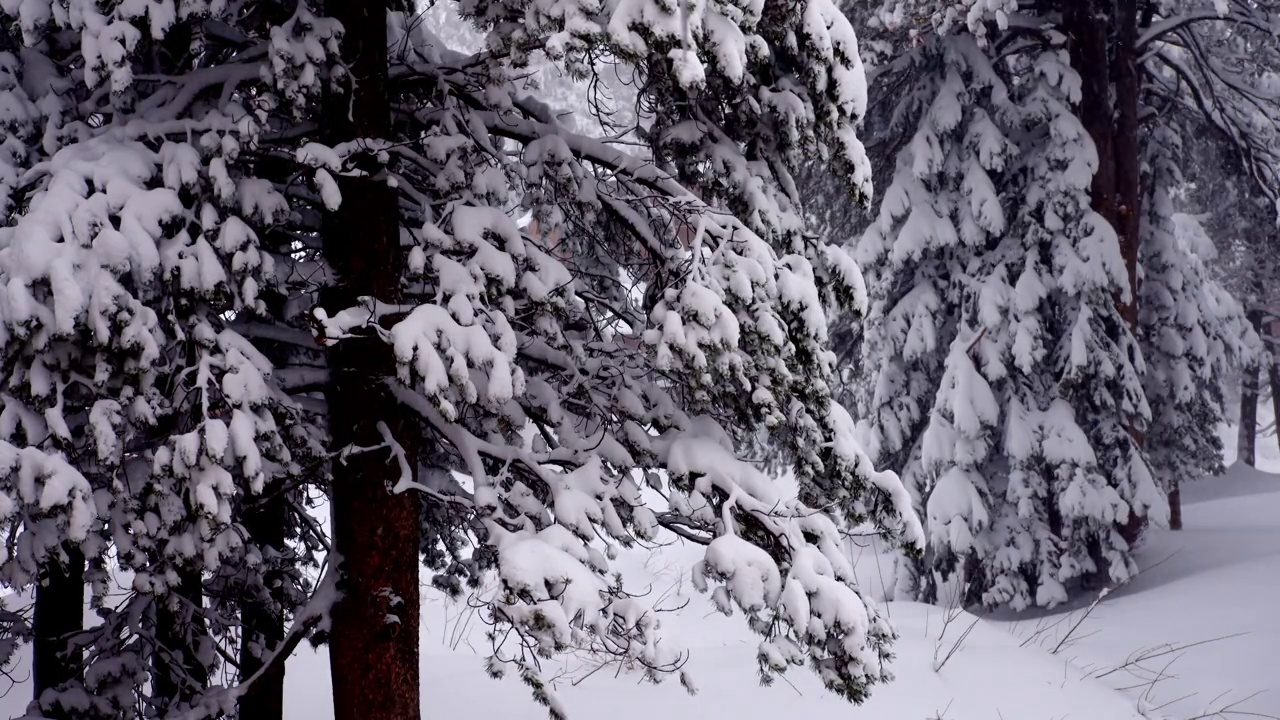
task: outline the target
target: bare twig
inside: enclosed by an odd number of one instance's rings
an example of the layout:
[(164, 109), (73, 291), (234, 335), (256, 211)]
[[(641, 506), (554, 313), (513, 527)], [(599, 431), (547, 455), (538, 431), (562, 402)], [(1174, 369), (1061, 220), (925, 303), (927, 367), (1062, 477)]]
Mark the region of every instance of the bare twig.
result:
[(1094, 675), (1094, 679), (1100, 679), (1121, 671), (1127, 670), (1134, 667), (1141, 667), (1142, 663), (1158, 658), (1208, 644), (1240, 637), (1249, 634), (1245, 632), (1241, 632), (1178, 645), (1165, 644), (1141, 650), (1134, 654), (1124, 663), (1109, 670)]
[[(1258, 691), (1241, 699), (1186, 719), (1187, 720), (1218, 720), (1236, 717), (1265, 718), (1271, 720), (1277, 720), (1277, 716), (1263, 713), (1240, 710), (1236, 709), (1246, 702), (1262, 694), (1263, 691)], [(1223, 693), (1215, 698), (1213, 703), (1219, 700), (1228, 693)], [(1214, 705), (1211, 701), (1210, 706)]]
[(1111, 592), (1112, 588), (1108, 587), (1103, 589), (1098, 596), (1085, 610), (1067, 632), (1060, 640), (1050, 653), (1055, 655), (1065, 646), (1075, 632), (1089, 616), (1102, 600), (1106, 598)]

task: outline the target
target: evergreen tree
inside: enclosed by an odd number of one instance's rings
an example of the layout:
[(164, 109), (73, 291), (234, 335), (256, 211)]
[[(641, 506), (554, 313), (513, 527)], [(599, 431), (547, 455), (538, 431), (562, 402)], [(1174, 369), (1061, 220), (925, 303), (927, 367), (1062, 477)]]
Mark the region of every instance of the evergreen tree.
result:
[(1210, 273), (1205, 263), (1217, 254), (1212, 241), (1194, 218), (1175, 212), (1172, 194), (1184, 185), (1177, 160), (1183, 153), (1180, 135), (1174, 128), (1156, 126), (1148, 143), (1146, 216), (1143, 225), (1141, 343), (1147, 367), (1143, 385), (1153, 413), (1146, 446), (1156, 475), (1168, 492), (1174, 529), (1180, 529), (1180, 487), (1187, 482), (1222, 473), (1223, 446), (1217, 429), (1223, 422), (1224, 383), (1233, 370), (1260, 350), (1242, 307)]
[[(997, 124), (1011, 113), (1008, 91), (971, 35), (948, 35), (929, 42), (897, 71), (909, 74), (914, 84), (893, 111), (894, 126), (915, 125), (914, 133), (897, 157), (897, 171), (880, 204), (880, 214), (858, 242), (857, 259), (866, 269), (873, 302), (864, 331), (862, 365), (875, 370), (865, 383), (862, 401), (872, 450), (879, 462), (902, 469), (920, 505), (930, 505), (934, 484), (929, 476), (934, 466), (946, 462), (921, 445), (938, 387), (965, 383), (964, 357), (972, 347), (981, 260), (989, 244), (1006, 233), (1008, 223), (995, 186), (1018, 150)], [(957, 544), (969, 543), (960, 527), (940, 519), (930, 543), (935, 549), (946, 544), (941, 535), (952, 534)], [(985, 493), (985, 483), (971, 484), (960, 469), (947, 480), (965, 485), (954, 493)], [(985, 451), (974, 457), (957, 448), (969, 461), (981, 462)], [(948, 360), (948, 348), (960, 347), (959, 356)], [(919, 589), (932, 598), (933, 589)]]
[[(1186, 156), (1176, 154), (1180, 133), (1211, 130), (1242, 157), (1238, 179), (1265, 194), (1273, 177), (1275, 104), (1267, 100), (1268, 72), (1251, 72), (1243, 54), (1254, 49), (1268, 68), (1274, 51), (1261, 8), (1189, 2), (1155, 3), (1139, 14), (1133, 2), (894, 1), (866, 14), (874, 94), (899, 100), (873, 109), (872, 168), (900, 168), (859, 246), (872, 300), (866, 324), (834, 334), (842, 357), (863, 360), (847, 372), (866, 421), (863, 432), (877, 460), (904, 475), (927, 525), (930, 545), (923, 562), (900, 565), (899, 589), (928, 599), (1024, 606), (1063, 603), (1074, 586), (1124, 581), (1134, 573), (1131, 548), (1147, 522), (1164, 523), (1167, 495), (1181, 482), (1216, 468), (1216, 421), (1223, 411), (1218, 379), (1248, 351), (1247, 331), (1226, 290), (1207, 281), (1202, 296), (1179, 276), (1201, 278), (1205, 266), (1173, 233)], [(985, 115), (1015, 149), (997, 173), (984, 164), (991, 202), (1008, 226), (967, 247), (950, 198), (967, 191), (905, 173), (921, 155), (915, 127), (931, 122), (923, 106), (943, 72), (919, 59), (964, 37), (996, 79), (983, 85), (1002, 88), (1001, 112), (992, 112), (992, 95), (964, 92), (954, 118)], [(829, 207), (825, 193), (814, 190), (815, 214), (828, 236), (839, 238), (838, 223), (858, 223), (857, 215)], [(1173, 320), (1186, 331), (1189, 349), (1161, 343), (1159, 326)], [(925, 238), (919, 257), (896, 259), (889, 251), (902, 238)], [(1161, 130), (1139, 135), (1139, 114), (1159, 117)], [(1198, 379), (1194, 398), (1178, 390), (1187, 371)], [(1220, 63), (1195, 48), (1217, 47), (1230, 62)], [(943, 139), (938, 155), (959, 154)]]
[[(416, 678), (416, 584), (397, 586), (425, 562), (439, 587), (454, 593), (497, 577), (488, 619), (517, 633), (495, 632), (489, 672), (515, 671), (554, 715), (562, 714), (535, 658), (575, 648), (616, 656), (656, 680), (681, 664), (647, 603), (608, 570), (613, 550), (666, 531), (708, 548), (693, 577), (724, 613), (737, 606), (759, 633), (763, 678), (807, 661), (834, 692), (858, 702), (884, 674), (893, 630), (857, 587), (839, 540), (846, 525), (870, 521), (908, 549), (924, 544), (908, 495), (893, 473), (876, 472), (856, 441), (853, 420), (833, 397), (835, 358), (827, 346), (829, 313), (866, 308), (861, 273), (847, 253), (807, 231), (794, 175), (803, 157), (826, 158), (855, 202), (869, 195), (870, 170), (854, 128), (867, 106), (864, 73), (853, 27), (829, 0), (765, 6), (709, 5), (695, 13), (635, 0), (594, 12), (568, 2), (461, 2), (460, 13), (488, 35), (483, 50), (461, 56), (400, 5), (334, 6), (331, 18), (304, 2), (72, 3), (6, 0), (0, 9), (8, 49), (0, 57), (0, 120), (12, 126), (0, 154), (0, 348), (6, 381), (0, 399), (0, 484), (6, 543), (0, 574), (13, 590), (76, 586), (79, 555), (97, 625), (67, 637), (61, 623), (5, 621), (6, 648), (29, 637), (52, 668), (33, 710), (71, 717), (213, 717), (278, 704), (283, 660), (304, 637), (332, 641), (339, 716), (418, 712), (414, 698), (366, 708), (352, 682)], [(595, 72), (594, 57), (616, 57), (640, 76), (640, 109), (651, 116), (641, 149), (574, 132), (516, 82), (536, 49), (575, 74)], [(798, 479), (799, 496), (787, 496), (741, 455), (763, 446)], [(323, 491), (336, 503), (333, 550), (307, 499)], [(233, 685), (219, 685), (228, 659), (237, 658)], [(373, 622), (389, 639), (357, 636)], [(515, 222), (529, 212), (538, 231)]]

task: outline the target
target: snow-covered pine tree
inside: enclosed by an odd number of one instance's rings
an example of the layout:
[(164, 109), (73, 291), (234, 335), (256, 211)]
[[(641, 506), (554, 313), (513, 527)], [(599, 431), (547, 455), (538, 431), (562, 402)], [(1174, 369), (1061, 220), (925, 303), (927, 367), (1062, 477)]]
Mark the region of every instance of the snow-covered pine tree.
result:
[[(1051, 36), (1026, 44), (999, 65), (986, 62), (1002, 91), (1000, 113), (983, 112), (990, 121), (989, 137), (1001, 139), (1001, 173), (987, 173), (989, 205), (1002, 223), (969, 246), (951, 240), (951, 255), (964, 248), (962, 260), (938, 276), (959, 281), (951, 292), (935, 296), (927, 316), (947, 319), (946, 336), (932, 350), (932, 374), (917, 373), (918, 393), (892, 392), (877, 383), (917, 355), (907, 349), (909, 323), (898, 319), (899, 342), (863, 366), (875, 369), (867, 386), (914, 419), (914, 430), (903, 442), (901, 413), (882, 414), (873, 401), (868, 419), (873, 448), (891, 438), (884, 460), (909, 478), (929, 524), (929, 561), (908, 574), (903, 588), (933, 600), (944, 594), (959, 600), (1025, 607), (1066, 601), (1068, 585), (1104, 571), (1121, 580), (1132, 571), (1127, 544), (1114, 525), (1161, 509), (1163, 501), (1128, 425), (1146, 416), (1136, 342), (1118, 313), (1116, 299), (1125, 297), (1128, 285), (1114, 232), (1090, 207), (1089, 190), (1097, 164), (1095, 150), (1072, 105), (1080, 100), (1079, 79)], [(917, 287), (910, 279), (926, 264), (903, 262), (896, 276), (869, 274), (875, 299)], [(873, 304), (863, 348), (876, 353), (878, 328), (893, 327), (895, 306)], [(959, 34), (978, 57), (990, 50), (964, 29), (952, 29), (943, 39)], [(881, 213), (907, 214), (891, 189), (882, 200)], [(974, 107), (956, 111), (961, 118), (985, 109), (978, 95)], [(899, 152), (900, 168), (916, 153), (914, 144)], [(864, 246), (881, 232), (875, 224), (863, 238)]]
[(1172, 528), (1181, 528), (1180, 488), (1184, 483), (1222, 473), (1223, 444), (1217, 431), (1223, 420), (1224, 381), (1243, 364), (1249, 364), (1261, 348), (1242, 307), (1211, 274), (1206, 265), (1216, 251), (1211, 240), (1195, 218), (1177, 213), (1172, 195), (1184, 186), (1178, 162), (1183, 152), (1180, 128), (1161, 123), (1148, 130), (1145, 186), (1149, 197), (1145, 200), (1141, 259), (1143, 271), (1140, 337), (1146, 372), (1143, 383), (1153, 417), (1146, 436), (1146, 447), (1154, 472), (1169, 496)]
[[(946, 343), (927, 357), (932, 374), (916, 371), (919, 392), (907, 392), (900, 347), (863, 366), (860, 395), (866, 402), (886, 374), (900, 378), (888, 409), (869, 402), (867, 436), (888, 468), (902, 471), (929, 521), (932, 545), (926, 565), (961, 584), (964, 599), (1021, 606), (1062, 602), (1070, 586), (1102, 573), (1119, 582), (1133, 571), (1128, 549), (1149, 518), (1163, 519), (1165, 478), (1153, 478), (1152, 463), (1172, 461), (1170, 428), (1152, 424), (1146, 392), (1158, 393), (1173, 361), (1152, 347), (1153, 335), (1140, 327), (1142, 262), (1164, 263), (1160, 250), (1139, 258), (1139, 230), (1172, 225), (1172, 206), (1139, 191), (1139, 151), (1154, 141), (1137, 133), (1138, 106), (1147, 102), (1188, 128), (1212, 131), (1240, 157), (1239, 176), (1265, 197), (1275, 166), (1277, 104), (1273, 101), (1275, 47), (1261, 8), (1190, 1), (1159, 3), (1139, 14), (1125, 1), (1102, 13), (1097, 3), (942, 2), (895, 0), (883, 3), (868, 25), (900, 40), (874, 44), (873, 95), (910, 98), (916, 57), (937, 38), (965, 32), (1002, 59), (992, 65), (1019, 111), (997, 119), (998, 127), (1020, 147), (1015, 167), (997, 176), (996, 198), (1008, 198), (1009, 232), (973, 252), (965, 271), (972, 295), (946, 294), (928, 316), (948, 319)], [(885, 280), (873, 264), (869, 275), (873, 311), (862, 331), (837, 335), (873, 354), (894, 308), (875, 301), (906, 290)], [(1194, 426), (1164, 412), (1159, 421), (1179, 422), (1200, 455), (1213, 455), (1212, 415), (1220, 414), (1221, 399), (1210, 390), (1198, 397)], [(912, 152), (905, 142), (880, 132), (871, 166), (887, 167)], [(1203, 378), (1218, 372), (1234, 351), (1209, 341)], [(1200, 317), (1207, 335), (1239, 330), (1231, 310), (1220, 318)], [(934, 577), (906, 575), (915, 592), (935, 597)], [(893, 110), (869, 120), (872, 128), (892, 128)], [(1149, 374), (1142, 356), (1147, 349), (1159, 356)], [(915, 434), (902, 438), (902, 420), (915, 421)], [(1255, 49), (1261, 62), (1255, 70), (1246, 57)], [(887, 192), (880, 211), (894, 207)], [(1161, 267), (1161, 281), (1175, 282)], [(922, 417), (932, 407), (926, 432)]]
[(1276, 370), (1273, 342), (1267, 338), (1263, 321), (1271, 304), (1268, 292), (1280, 277), (1280, 261), (1271, 250), (1275, 232), (1275, 203), (1249, 175), (1238, 148), (1222, 135), (1212, 135), (1183, 146), (1188, 161), (1182, 175), (1190, 179), (1181, 189), (1186, 210), (1194, 221), (1191, 232), (1199, 225), (1215, 249), (1213, 262), (1207, 263), (1210, 276), (1244, 307), (1251, 331), (1262, 336), (1262, 347), (1239, 370), (1236, 386), (1226, 397), (1225, 405), (1238, 405), (1238, 416), (1230, 418), (1238, 424), (1235, 454), (1238, 462), (1251, 465), (1256, 462), (1257, 418), (1260, 372), (1264, 368), (1270, 369), (1273, 409), (1280, 395), (1280, 374)]
[(287, 517), (273, 542), (265, 542), (242, 523), (248, 508), (270, 497), (300, 519), (300, 489), (315, 461), (317, 430), (280, 384), (266, 358), (232, 327), (234, 318), (268, 314), (264, 297), (276, 286), (275, 260), (291, 247), (287, 238), (264, 239), (289, 213), (282, 189), (254, 171), (273, 143), (272, 88), (263, 73), (271, 25), (289, 19), (272, 3), (232, 27), (221, 4), (79, 5), (70, 13), (60, 5), (34, 1), (0, 4), (0, 27), (22, 47), (2, 56), (8, 81), (0, 84), (6, 116), (22, 126), (6, 138), (7, 166), (0, 244), (4, 372), (3, 419), (6, 550), (2, 571), (7, 588), (34, 593), (39, 608), (53, 575), (74, 575), (77, 553), (96, 623), (78, 632), (81, 601), (63, 600), (61, 620), (46, 628), (37, 616), (35, 664), (61, 668), (56, 679), (37, 679), (35, 711), (57, 717), (140, 717), (179, 712), (201, 701), (221, 657), (262, 641), (241, 630), (235, 611), (263, 603), (282, 624), (307, 584), (300, 570), (308, 547)]
[[(979, 264), (990, 244), (1008, 229), (996, 184), (1018, 151), (1000, 130), (1001, 116), (1010, 116), (1008, 90), (973, 37), (966, 34), (949, 34), (932, 38), (889, 71), (907, 74), (914, 84), (892, 110), (890, 128), (911, 133), (897, 157), (897, 170), (881, 201), (879, 216), (858, 241), (856, 257), (867, 273), (872, 303), (863, 338), (863, 367), (873, 369), (863, 389), (862, 403), (875, 461), (903, 470), (909, 487), (921, 508), (928, 507), (935, 483), (931, 476), (943, 459), (923, 450), (921, 443), (939, 384), (967, 383), (966, 358), (974, 343)], [(942, 495), (985, 493), (985, 482), (958, 469), (945, 478)], [(957, 546), (963, 544), (961, 525), (942, 519), (934, 530), (951, 534)], [(986, 450), (960, 452), (958, 438), (951, 459), (966, 455), (963, 465), (982, 462)], [(931, 573), (924, 573), (918, 590), (927, 597), (935, 597)], [(974, 439), (988, 431), (976, 425), (964, 428)], [(916, 576), (920, 569), (903, 567), (904, 579)], [(948, 348), (958, 348), (956, 357), (948, 361)], [(946, 546), (935, 536), (932, 548)], [(970, 489), (949, 488), (957, 481)], [(979, 527), (964, 531), (971, 539)]]
[[(1013, 348), (1013, 361), (1032, 378), (1032, 392), (1010, 414), (1005, 443), (1023, 471), (1011, 473), (994, 553), (1000, 565), (1000, 579), (992, 584), (988, 602), (1051, 605), (1067, 600), (1066, 585), (1102, 573), (1114, 581), (1124, 581), (1135, 569), (1120, 527), (1138, 516), (1162, 522), (1166, 507), (1133, 431), (1134, 420), (1145, 423), (1149, 415), (1140, 382), (1143, 362), (1135, 339), (1120, 311), (1131, 293), (1115, 231), (1090, 205), (1089, 188), (1098, 164), (1095, 147), (1073, 108), (1080, 100), (1080, 82), (1065, 52), (1050, 46), (1030, 58), (1033, 79), (1022, 101), (1025, 198), (1013, 231), (1022, 236), (1027, 260), (1041, 274), (1032, 295), (1040, 295), (1041, 326), (1028, 331)], [(1035, 419), (1029, 429), (1017, 416), (1025, 412)]]
[[(1277, 271), (1271, 247), (1274, 233), (1280, 149), (1277, 132), (1280, 108), (1275, 98), (1280, 81), (1280, 45), (1272, 28), (1276, 8), (1269, 3), (1212, 3), (1205, 0), (1172, 0), (1153, 6), (1146, 16), (1138, 40), (1144, 61), (1144, 100), (1175, 118), (1179, 126), (1197, 138), (1179, 164), (1193, 191), (1189, 202), (1205, 214), (1210, 236), (1224, 243), (1224, 253), (1216, 271), (1227, 283), (1227, 287), (1245, 306), (1254, 329), (1262, 332), (1272, 301), (1268, 293)], [(1273, 357), (1259, 356), (1243, 369), (1237, 454), (1243, 463), (1254, 463), (1260, 379), (1280, 389), (1280, 375)], [(1273, 392), (1273, 406), (1280, 409), (1280, 396)]]
[[(922, 441), (920, 473), (936, 578), (923, 578), (922, 589), (930, 594), (931, 582), (946, 582), (945, 599), (1012, 606), (1053, 605), (1067, 600), (1067, 584), (1104, 570), (1120, 580), (1132, 570), (1115, 522), (1125, 520), (1133, 498), (1160, 498), (1153, 484), (1133, 490), (1127, 469), (1134, 456), (1121, 411), (1142, 400), (1137, 373), (1123, 347), (1125, 333), (1113, 298), (1126, 290), (1114, 233), (1089, 207), (1088, 188), (1095, 165), (1092, 144), (1072, 109), (1077, 81), (1064, 53), (1051, 47), (1029, 57), (1019, 82), (1011, 90), (1016, 109), (1009, 132), (1020, 148), (1001, 192), (1012, 199), (1008, 231), (975, 253), (970, 272), (975, 290), (956, 307), (965, 326), (952, 345)], [(1106, 452), (1124, 459), (1126, 471), (1107, 474)]]
[[(407, 468), (400, 487), (461, 508), (482, 550), (452, 560), (438, 581), (447, 588), (496, 568), (503, 589), (492, 606), (492, 620), (517, 626), (524, 641), (496, 645), (490, 668), (497, 675), (512, 667), (557, 714), (560, 709), (533, 664), (534, 655), (577, 646), (624, 656), (656, 678), (679, 658), (657, 642), (653, 615), (605, 577), (609, 544), (627, 545), (664, 528), (709, 547), (695, 577), (726, 613), (738, 604), (762, 634), (761, 664), (768, 677), (809, 656), (831, 689), (857, 701), (879, 675), (890, 632), (873, 611), (855, 627), (828, 609), (865, 607), (839, 551), (837, 526), (808, 508), (818, 501), (881, 524), (910, 543), (921, 539), (906, 496), (895, 477), (875, 473), (852, 439), (852, 422), (830, 396), (833, 358), (824, 346), (828, 303), (860, 297), (860, 277), (848, 256), (803, 234), (790, 173), (802, 152), (829, 152), (856, 191), (865, 192), (865, 168), (852, 126), (865, 100), (855, 37), (835, 6), (815, 0), (766, 19), (747, 9), (711, 6), (692, 19), (642, 3), (621, 3), (604, 18), (587, 18), (568, 6), (462, 3), (462, 11), (489, 33), (486, 51), (467, 58), (450, 53), (423, 27), (404, 36), (412, 51), (390, 68), (396, 118), (416, 141), (386, 148), (387, 172), (402, 191), (411, 302), (395, 306), (373, 299), (351, 308), (326, 307), (317, 314), (324, 340), (336, 343), (378, 318), (400, 371), (385, 382), (447, 455), (425, 477), (453, 468), (470, 476), (471, 489), (431, 487)], [(664, 113), (648, 131), (655, 159), (568, 130), (543, 106), (505, 79), (522, 68), (526, 43), (541, 36), (552, 55), (572, 65), (605, 49), (643, 72), (641, 102)], [(732, 454), (770, 429), (773, 446), (800, 479), (800, 498), (777, 497), (767, 477)], [(518, 201), (538, 219), (538, 236), (522, 234), (507, 209)], [(646, 484), (667, 495), (656, 508), (645, 502)], [(414, 94), (439, 82), (451, 89), (447, 95)], [(493, 150), (505, 142), (519, 160)], [(682, 161), (665, 165), (674, 147)]]
[[(389, 135), (335, 143), (322, 133), (321, 91), (344, 95), (353, 72), (338, 61), (343, 29), (304, 3), (125, 3), (107, 8), (26, 0), (0, 3), (5, 31), (21, 30), (23, 48), (5, 57), (23, 134), (5, 146), (0, 240), (5, 360), (4, 432), (16, 459), (5, 476), (12, 544), (2, 570), (10, 587), (32, 588), (66, 545), (83, 553), (100, 624), (77, 636), (66, 683), (41, 697), (42, 706), (72, 717), (226, 713), (255, 686), (217, 687), (214, 672), (224, 657), (258, 658), (257, 684), (278, 667), (264, 660), (328, 619), (337, 556), (305, 607), (303, 564), (323, 540), (301, 499), (324, 486), (316, 388), (333, 386), (318, 355), (298, 346), (298, 320), (309, 317), (322, 344), (341, 346), (361, 334), (387, 357), (374, 382), (396, 399), (373, 446), (342, 446), (333, 463), (362, 459), (393, 469), (388, 494), (416, 493), (424, 505), (423, 552), (446, 590), (496, 574), (502, 590), (490, 603), (491, 621), (521, 629), (489, 659), (494, 675), (512, 666), (540, 700), (561, 713), (533, 658), (572, 647), (610, 654), (656, 678), (679, 665), (679, 655), (658, 640), (656, 615), (607, 570), (612, 549), (665, 530), (708, 547), (694, 577), (725, 613), (738, 605), (762, 636), (760, 659), (765, 678), (807, 661), (833, 690), (856, 702), (883, 676), (892, 630), (857, 589), (839, 541), (842, 522), (872, 521), (897, 540), (919, 548), (924, 537), (898, 478), (875, 470), (855, 440), (851, 418), (831, 397), (834, 358), (825, 345), (829, 309), (864, 304), (860, 273), (845, 252), (806, 234), (791, 173), (805, 153), (829, 157), (856, 199), (869, 191), (867, 167), (853, 128), (865, 107), (865, 86), (853, 29), (829, 0), (773, 7), (709, 5), (693, 15), (635, 0), (593, 15), (572, 4), (463, 2), (462, 13), (489, 34), (485, 49), (462, 57), (410, 16), (369, 5), (370, 26), (390, 28)], [(642, 76), (641, 109), (658, 108), (646, 151), (572, 132), (514, 82), (534, 47), (581, 73), (587, 58), (618, 57)], [(355, 183), (379, 183), (395, 192), (400, 276), (346, 303), (334, 292), (333, 242), (358, 243), (321, 222)], [(799, 479), (799, 497), (788, 497), (738, 453), (762, 443)], [(266, 534), (253, 514), (283, 496), (286, 533)], [(546, 233), (522, 232), (512, 216), (530, 208)], [(107, 598), (111, 580), (130, 581), (127, 598)], [(283, 638), (276, 622), (295, 610), (294, 630)]]

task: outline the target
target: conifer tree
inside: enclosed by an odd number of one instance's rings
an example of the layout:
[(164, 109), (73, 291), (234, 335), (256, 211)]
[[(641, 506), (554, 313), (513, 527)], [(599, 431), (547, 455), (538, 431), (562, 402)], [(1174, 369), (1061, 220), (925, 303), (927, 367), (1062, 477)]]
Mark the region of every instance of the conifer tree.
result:
[(1143, 222), (1142, 349), (1147, 366), (1144, 387), (1153, 415), (1146, 441), (1154, 472), (1168, 492), (1173, 529), (1181, 528), (1180, 487), (1188, 482), (1222, 473), (1223, 445), (1216, 428), (1223, 422), (1224, 384), (1229, 375), (1261, 350), (1241, 304), (1211, 275), (1206, 265), (1217, 251), (1198, 220), (1175, 211), (1172, 194), (1184, 185), (1177, 161), (1183, 151), (1178, 128), (1156, 126), (1148, 143), (1146, 215)]
[[(496, 577), (488, 620), (518, 633), (495, 633), (488, 670), (516, 673), (555, 716), (563, 714), (535, 659), (572, 648), (622, 658), (656, 681), (681, 665), (649, 605), (608, 569), (614, 550), (667, 532), (707, 547), (693, 578), (722, 612), (742, 611), (759, 635), (764, 678), (808, 662), (832, 691), (857, 702), (883, 677), (893, 629), (859, 590), (838, 539), (850, 523), (872, 522), (905, 548), (920, 549), (924, 536), (897, 476), (874, 470), (833, 390), (835, 361), (826, 341), (832, 311), (866, 309), (862, 276), (848, 253), (807, 230), (793, 174), (805, 156), (827, 159), (853, 202), (868, 197), (870, 170), (854, 129), (867, 104), (863, 67), (853, 27), (829, 0), (778, 6), (711, 5), (694, 14), (634, 0), (595, 13), (570, 3), (462, 2), (461, 14), (488, 35), (481, 51), (461, 56), (403, 7), (344, 3), (329, 10), (289, 1), (98, 3), (4, 0), (0, 23), (15, 48), (0, 55), (0, 118), (13, 126), (0, 155), (0, 349), (6, 381), (0, 399), (0, 486), (7, 543), (0, 567), (7, 588), (30, 590), (57, 573), (71, 586), (79, 552), (95, 625), (66, 638), (59, 625), (4, 622), (7, 648), (34, 635), (42, 660), (60, 663), (32, 709), (72, 717), (211, 717), (278, 705), (282, 662), (305, 637), (332, 643), (339, 717), (416, 713), (416, 568), (424, 561), (438, 587), (454, 593)], [(641, 108), (653, 115), (640, 147), (574, 132), (516, 82), (536, 50), (576, 74), (594, 72), (590, 58), (613, 57), (639, 73)], [(353, 685), (368, 668), (407, 692), (373, 708)], [(742, 454), (762, 446), (799, 481), (791, 497)], [(319, 492), (337, 504), (333, 548), (307, 502)], [(355, 474), (384, 479), (353, 490)], [(372, 621), (387, 638), (359, 637)]]

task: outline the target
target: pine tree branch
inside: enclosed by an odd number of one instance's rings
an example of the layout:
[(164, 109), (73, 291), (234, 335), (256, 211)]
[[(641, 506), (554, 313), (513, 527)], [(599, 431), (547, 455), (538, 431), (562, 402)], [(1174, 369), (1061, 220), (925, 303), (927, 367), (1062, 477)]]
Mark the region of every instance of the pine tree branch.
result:
[(234, 714), (236, 704), (248, 691), (260, 679), (280, 669), (305, 638), (327, 617), (340, 596), (337, 586), (340, 560), (331, 554), (328, 560), (328, 567), (307, 604), (295, 615), (293, 624), (284, 639), (261, 668), (250, 677), (231, 687), (221, 689), (203, 699), (197, 706), (177, 715), (170, 716), (167, 720), (210, 720), (225, 714)]

